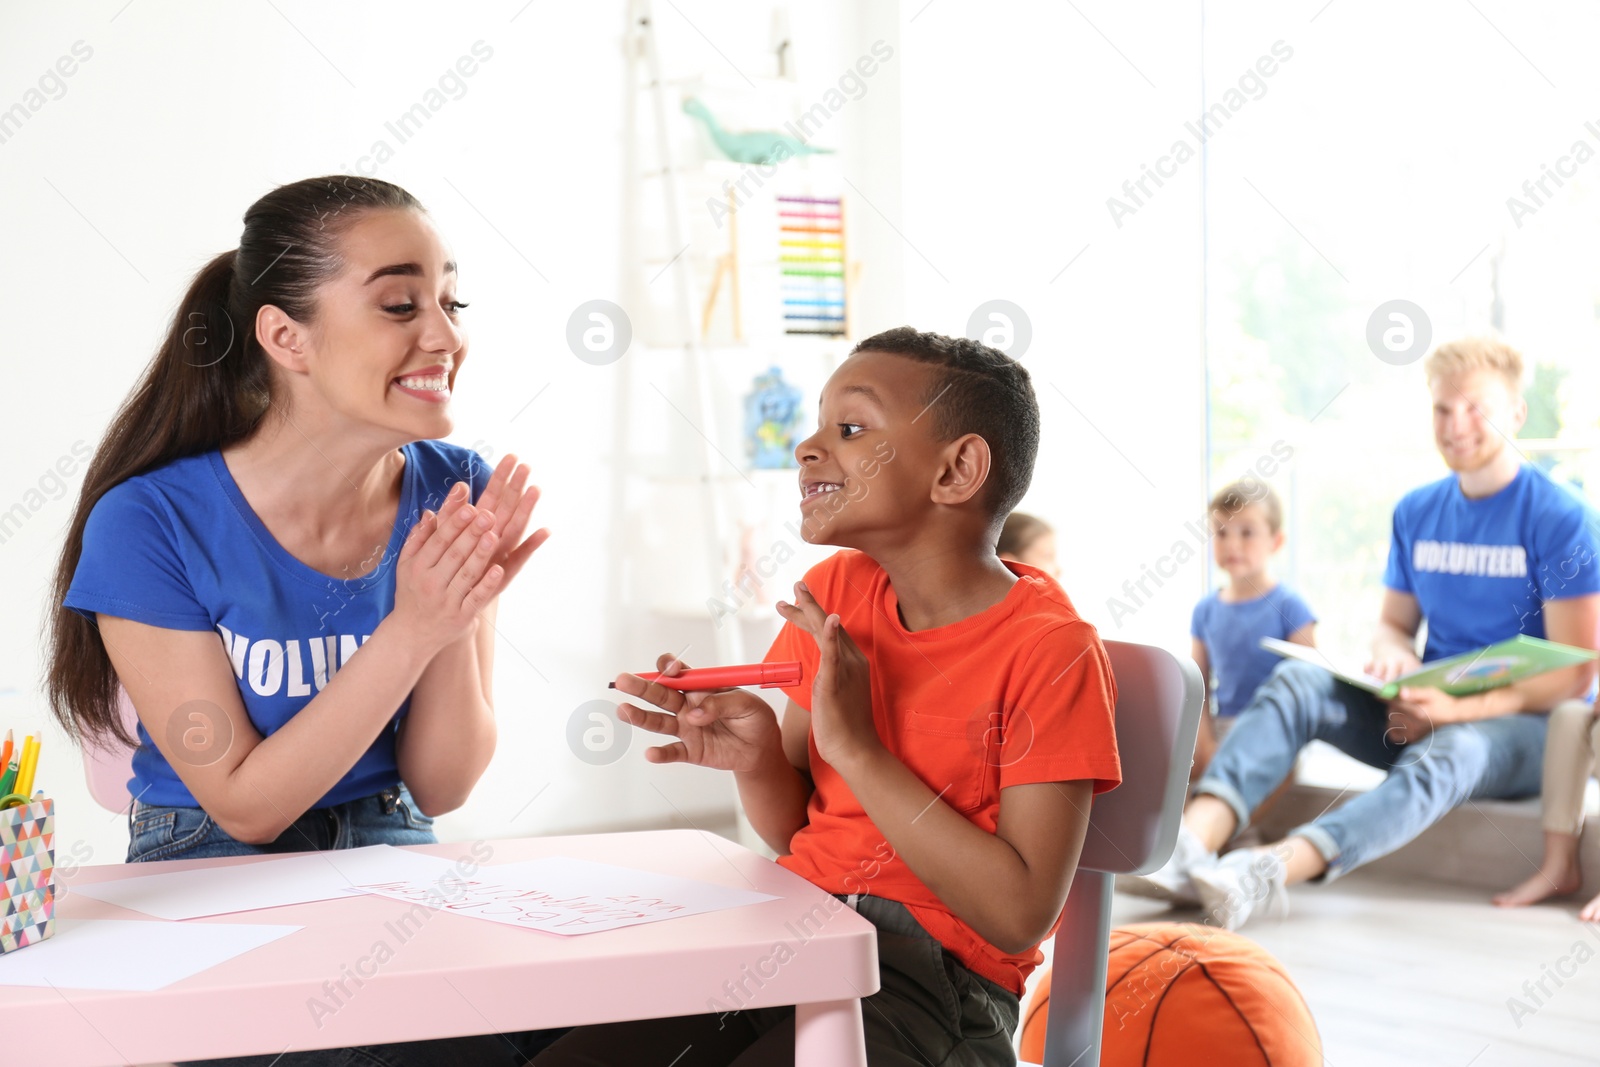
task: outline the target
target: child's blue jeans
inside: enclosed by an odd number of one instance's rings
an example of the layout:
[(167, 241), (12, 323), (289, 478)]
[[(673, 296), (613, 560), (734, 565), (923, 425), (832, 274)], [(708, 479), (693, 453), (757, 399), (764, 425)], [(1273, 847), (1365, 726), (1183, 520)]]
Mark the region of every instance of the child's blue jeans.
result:
[(1401, 847), (1461, 803), (1473, 799), (1526, 797), (1540, 793), (1547, 716), (1543, 711), (1444, 725), (1410, 744), (1395, 741), (1386, 703), (1312, 664), (1286, 660), (1267, 678), (1227, 734), (1194, 791), (1220, 798), (1234, 810), (1240, 831), (1249, 823), (1250, 814), (1292, 770), (1298, 752), (1312, 740), (1324, 741), (1366, 764), (1389, 771), (1383, 783), (1289, 833), (1308, 839), (1328, 863), (1326, 881)]

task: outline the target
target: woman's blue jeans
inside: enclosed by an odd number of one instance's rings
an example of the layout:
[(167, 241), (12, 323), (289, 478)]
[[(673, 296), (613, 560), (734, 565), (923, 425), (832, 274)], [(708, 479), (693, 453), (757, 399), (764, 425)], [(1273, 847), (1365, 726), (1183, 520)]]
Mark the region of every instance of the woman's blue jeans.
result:
[(286, 853), (354, 848), (378, 844), (407, 845), (438, 843), (432, 829), (433, 819), (421, 813), (403, 783), (369, 797), (307, 811), (274, 841), (263, 845), (243, 843), (229, 836), (202, 808), (154, 806), (135, 802), (129, 814), (130, 844), (127, 858), (129, 862)]
[[(361, 847), (377, 844), (404, 845), (437, 843), (430, 817), (422, 814), (403, 783), (369, 797), (307, 811), (273, 842), (261, 845), (240, 842), (229, 835), (201, 808), (144, 805), (136, 801), (130, 811), (129, 862), (319, 851)], [(188, 1063), (221, 1067), (457, 1067), (461, 1065), (520, 1067), (539, 1051), (567, 1031), (558, 1030), (462, 1037), (341, 1049), (313, 1050)]]
[(1411, 744), (1397, 741), (1391, 732), (1387, 702), (1339, 680), (1315, 664), (1286, 660), (1275, 669), (1231, 727), (1194, 791), (1218, 797), (1232, 808), (1242, 831), (1253, 812), (1291, 771), (1300, 750), (1313, 739), (1326, 742), (1362, 762), (1389, 772), (1382, 783), (1289, 833), (1309, 840), (1327, 862), (1326, 881), (1401, 847), (1461, 803), (1482, 798), (1513, 799), (1539, 794), (1548, 714), (1540, 712), (1443, 725)]

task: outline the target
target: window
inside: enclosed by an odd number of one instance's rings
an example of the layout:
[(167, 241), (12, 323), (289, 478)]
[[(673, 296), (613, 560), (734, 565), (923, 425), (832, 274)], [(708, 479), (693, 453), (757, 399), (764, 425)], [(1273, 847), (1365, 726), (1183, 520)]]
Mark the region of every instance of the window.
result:
[[(1449, 473), (1434, 448), (1421, 356), (1442, 340), (1497, 329), (1525, 355), (1529, 416), (1513, 447), (1575, 488), (1600, 487), (1600, 359), (1600, 115), (1582, 111), (1600, 79), (1579, 48), (1600, 33), (1600, 11), (1576, 2), (1542, 5), (1535, 11), (1439, 4), (1367, 6), (1340, 3), (1292, 14), (1267, 3), (1206, 4), (1203, 39), (1205, 112), (1194, 124), (1203, 138), (1209, 491), (1237, 478), (1280, 441), (1293, 452), (1272, 482), (1284, 503), (1287, 540), (1274, 573), (1300, 591), (1320, 617), (1319, 643), (1352, 656), (1365, 653), (1377, 615), (1393, 506), (1406, 491)], [(1385, 362), (1367, 342), (1374, 313), (1404, 348), (1403, 323), (1379, 312), (1397, 299), (1415, 304), (1427, 321), (1417, 320), (1415, 362)]]

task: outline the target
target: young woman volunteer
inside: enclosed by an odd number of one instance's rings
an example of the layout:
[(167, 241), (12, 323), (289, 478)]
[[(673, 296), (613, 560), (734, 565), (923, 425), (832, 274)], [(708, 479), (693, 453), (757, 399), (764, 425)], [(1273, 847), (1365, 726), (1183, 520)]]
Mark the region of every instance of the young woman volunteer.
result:
[[(492, 475), (474, 452), (439, 440), (453, 429), (448, 406), (468, 349), (452, 256), (419, 203), (399, 186), (368, 178), (333, 176), (282, 185), (248, 208), (238, 249), (217, 255), (195, 277), (154, 360), (114, 418), (89, 467), (54, 579), (46, 690), (53, 714), (77, 740), (136, 739), (128, 860), (143, 861), (434, 842), (432, 818), (462, 805), (493, 755), (496, 739), (491, 686), (496, 602), (549, 533), (525, 534), (538, 496), (525, 467), (506, 455)], [(513, 1062), (519, 1050), (495, 1036), (352, 1050), (292, 1053), (277, 1064)], [(119, 683), (138, 713), (137, 739), (128, 738), (119, 713)]]

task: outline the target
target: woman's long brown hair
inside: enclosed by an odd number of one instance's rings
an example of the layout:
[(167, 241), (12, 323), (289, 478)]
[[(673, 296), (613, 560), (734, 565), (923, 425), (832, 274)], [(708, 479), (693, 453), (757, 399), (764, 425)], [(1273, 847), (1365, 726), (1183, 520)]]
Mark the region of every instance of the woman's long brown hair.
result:
[(271, 366), (253, 330), (259, 308), (272, 304), (300, 323), (314, 322), (318, 289), (342, 269), (337, 240), (354, 221), (370, 210), (422, 210), (421, 204), (401, 187), (373, 178), (333, 175), (283, 185), (257, 200), (246, 212), (238, 249), (217, 254), (198, 274), (180, 304), (167, 335), (144, 374), (114, 416), (87, 469), (55, 573), (44, 628), (49, 634), (45, 692), (52, 715), (77, 742), (115, 739), (133, 745), (118, 710), (118, 680), (94, 621), (62, 606), (81, 558), (85, 525), (96, 502), (115, 485), (174, 460), (221, 448), (251, 436), (273, 403)]

